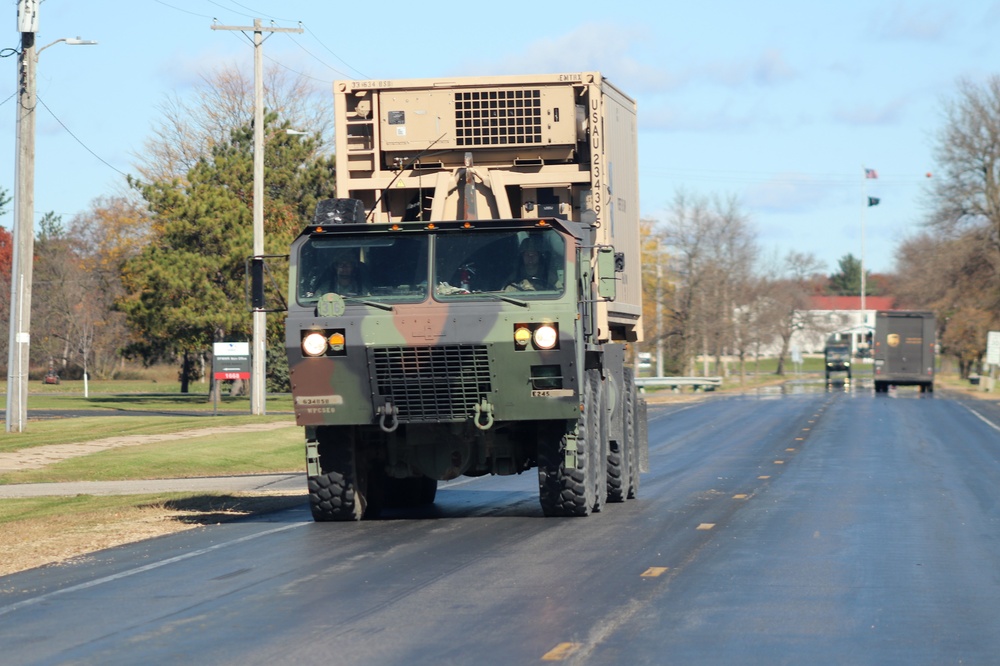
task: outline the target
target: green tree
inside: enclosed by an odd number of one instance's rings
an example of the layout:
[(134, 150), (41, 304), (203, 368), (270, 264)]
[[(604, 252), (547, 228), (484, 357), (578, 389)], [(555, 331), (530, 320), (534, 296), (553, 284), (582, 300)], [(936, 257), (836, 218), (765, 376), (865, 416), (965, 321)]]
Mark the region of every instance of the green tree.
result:
[[(136, 341), (128, 351), (149, 361), (173, 357), (181, 358), (181, 391), (186, 393), (200, 366), (195, 361), (217, 341), (250, 339), (251, 321), (245, 298), (245, 259), (252, 255), (253, 130), (249, 125), (232, 132), (229, 142), (214, 146), (210, 155), (198, 161), (181, 184), (177, 179), (146, 184), (135, 183), (153, 215), (154, 240), (125, 264), (122, 277), (125, 294), (118, 304)], [(333, 160), (320, 154), (321, 138), (286, 134), (289, 125), (270, 113), (265, 125), (265, 253), (283, 254), (299, 229), (310, 219), (317, 201), (333, 194)], [(282, 338), (283, 322), (270, 318), (267, 339), (272, 343)]]
[[(861, 261), (852, 254), (847, 254), (838, 261), (839, 271), (831, 275), (829, 279), (829, 287), (831, 292), (836, 295), (849, 296), (856, 296), (861, 294), (861, 280), (862, 270)], [(865, 289), (866, 296), (875, 295), (876, 291), (870, 277), (870, 271), (865, 271), (866, 282)]]

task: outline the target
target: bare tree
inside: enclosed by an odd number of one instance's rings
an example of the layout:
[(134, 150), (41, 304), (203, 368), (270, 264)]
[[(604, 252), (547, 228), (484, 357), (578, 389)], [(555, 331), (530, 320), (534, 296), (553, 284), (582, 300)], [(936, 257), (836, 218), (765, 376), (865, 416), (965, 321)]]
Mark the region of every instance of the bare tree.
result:
[[(152, 136), (145, 142), (143, 151), (136, 155), (138, 171), (145, 182), (181, 180), (200, 158), (208, 154), (213, 146), (227, 142), (232, 131), (251, 124), (254, 116), (254, 80), (238, 68), (230, 66), (205, 74), (190, 99), (176, 94), (167, 97), (160, 106), (163, 118), (154, 126)], [(293, 77), (284, 69), (275, 66), (265, 68), (264, 92), (266, 109), (277, 114), (294, 128), (317, 137), (325, 136), (332, 126), (332, 103), (327, 90), (319, 91), (312, 82), (300, 75)]]
[(738, 293), (753, 274), (757, 252), (755, 238), (748, 217), (741, 212), (735, 198), (724, 199), (692, 196), (680, 191), (676, 196), (662, 234), (663, 243), (670, 250), (670, 274), (674, 287), (668, 312), (669, 322), (661, 334), (675, 340), (678, 355), (691, 375), (696, 354), (700, 352), (704, 360), (703, 372), (707, 374), (708, 357), (715, 356), (717, 369), (722, 355), (731, 348), (735, 339), (734, 318)]
[(931, 223), (939, 229), (948, 231), (987, 224), (991, 229), (990, 240), (996, 247), (1000, 247), (1000, 76), (993, 75), (980, 87), (967, 80), (959, 80), (957, 98), (946, 106), (946, 124), (939, 134), (934, 156), (944, 170), (933, 182)]
[(940, 166), (929, 190), (928, 231), (909, 238), (897, 250), (897, 274), (905, 278), (897, 281), (899, 303), (909, 307), (931, 308), (937, 312), (943, 351), (956, 355), (963, 373), (967, 371), (977, 343), (985, 353), (985, 331), (1000, 324), (1000, 76), (993, 75), (980, 86), (968, 80), (958, 81), (956, 98), (945, 104), (945, 124), (936, 137), (935, 156)]
[(787, 254), (783, 263), (782, 274), (772, 282), (767, 300), (769, 312), (764, 315), (772, 319), (775, 325), (776, 332), (782, 343), (775, 374), (783, 376), (785, 359), (789, 352), (791, 339), (795, 332), (811, 330), (816, 326), (811, 314), (810, 298), (813, 294), (818, 293), (825, 282), (825, 278), (820, 272), (824, 265), (812, 254), (791, 251)]

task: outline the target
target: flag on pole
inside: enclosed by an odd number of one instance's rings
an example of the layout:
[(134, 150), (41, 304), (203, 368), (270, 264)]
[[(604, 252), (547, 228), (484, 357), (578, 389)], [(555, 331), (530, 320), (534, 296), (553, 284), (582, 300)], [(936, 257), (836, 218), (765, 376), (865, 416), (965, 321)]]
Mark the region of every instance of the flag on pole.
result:
[(874, 197), (868, 197), (868, 204), (867, 204), (869, 207), (878, 205), (880, 202), (880, 198)]
[(877, 179), (878, 177), (877, 170), (869, 168), (864, 169), (866, 179)]

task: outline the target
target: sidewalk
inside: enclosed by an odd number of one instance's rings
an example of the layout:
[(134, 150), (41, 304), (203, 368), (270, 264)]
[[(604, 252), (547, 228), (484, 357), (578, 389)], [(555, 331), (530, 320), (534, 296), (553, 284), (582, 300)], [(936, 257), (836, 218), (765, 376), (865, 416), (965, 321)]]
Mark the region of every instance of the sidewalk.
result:
[[(0, 499), (48, 496), (97, 495), (121, 495), (172, 492), (253, 492), (283, 494), (307, 494), (306, 476), (302, 473), (256, 474), (227, 477), (202, 477), (142, 480), (13, 484), (0, 484)], [(51, 445), (28, 448), (0, 454), (0, 472), (37, 469), (59, 461), (108, 449), (199, 437), (214, 434), (267, 431), (294, 426), (294, 423), (267, 423), (192, 429), (173, 433), (153, 435), (129, 435), (77, 443)]]
[(301, 493), (304, 497), (307, 492), (305, 473), (289, 474), (266, 474), (225, 477), (206, 477), (171, 479), (83, 482), (19, 484), (0, 485), (0, 499), (48, 496), (152, 494), (167, 492), (261, 492), (287, 495)]

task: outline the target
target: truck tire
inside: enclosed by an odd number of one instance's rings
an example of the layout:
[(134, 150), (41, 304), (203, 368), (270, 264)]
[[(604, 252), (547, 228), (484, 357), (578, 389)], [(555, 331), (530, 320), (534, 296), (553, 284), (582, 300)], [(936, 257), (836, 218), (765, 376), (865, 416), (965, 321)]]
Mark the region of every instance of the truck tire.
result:
[[(566, 423), (566, 433), (558, 440), (546, 438), (538, 443), (539, 498), (544, 515), (548, 517), (563, 516), (586, 516), (591, 513), (595, 500), (595, 483), (592, 459), (596, 445), (594, 433), (599, 431), (596, 396), (592, 371), (586, 371), (580, 393), (582, 404), (582, 413), (578, 419)], [(576, 442), (576, 458), (573, 467), (566, 467), (566, 447), (575, 436)]]
[(628, 389), (631, 376), (631, 369), (625, 367), (622, 382), (622, 387), (620, 399), (623, 436), (621, 441), (609, 442), (609, 448), (607, 458), (607, 502), (623, 502), (628, 498), (631, 491), (631, 442), (633, 438), (629, 428), (634, 416), (629, 412), (630, 399), (628, 393)]
[(596, 414), (596, 419), (594, 435), (591, 439), (593, 443), (593, 453), (591, 460), (593, 464), (594, 494), (593, 512), (597, 513), (601, 511), (608, 498), (608, 458), (610, 451), (609, 433), (610, 429), (610, 412), (609, 408), (610, 394), (607, 383), (601, 376), (600, 371), (595, 369), (586, 371), (593, 374), (592, 384), (595, 388), (596, 392), (594, 404), (599, 405)]
[(335, 521), (354, 521), (377, 518), (381, 508), (382, 480), (378, 474), (372, 472), (367, 460), (359, 452), (353, 427), (320, 427), (317, 434), (320, 459), (321, 474), (308, 477), (308, 484), (310, 507), (314, 520), (318, 522)]
[(625, 368), (625, 428), (628, 453), (628, 484), (627, 499), (635, 499), (638, 495), (640, 480), (639, 434), (637, 430), (637, 388), (635, 382), (633, 369)]

